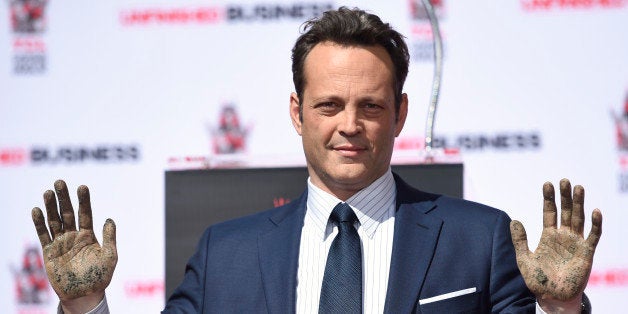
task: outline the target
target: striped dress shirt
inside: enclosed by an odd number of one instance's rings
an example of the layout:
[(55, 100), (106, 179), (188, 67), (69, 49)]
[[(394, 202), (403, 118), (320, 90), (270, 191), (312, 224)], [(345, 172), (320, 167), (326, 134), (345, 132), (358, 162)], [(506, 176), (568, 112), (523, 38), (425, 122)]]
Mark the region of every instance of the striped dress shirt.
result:
[[(370, 185), (345, 201), (355, 212), (359, 222), (355, 224), (362, 243), (363, 295), (363, 313), (382, 313), (384, 309), (389, 273), (393, 242), (396, 189), (393, 176), (389, 168), (385, 174)], [(308, 178), (308, 187), (307, 206), (301, 238), (297, 274), (297, 296), (296, 313), (318, 313), (320, 294), (329, 248), (338, 231), (336, 226), (328, 220), (333, 209), (341, 200), (313, 185)]]

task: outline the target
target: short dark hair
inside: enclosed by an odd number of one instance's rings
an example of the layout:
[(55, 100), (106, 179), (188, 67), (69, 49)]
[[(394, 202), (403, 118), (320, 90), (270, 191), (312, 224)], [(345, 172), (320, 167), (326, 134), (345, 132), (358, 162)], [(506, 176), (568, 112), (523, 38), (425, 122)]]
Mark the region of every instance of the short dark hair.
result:
[(357, 8), (352, 9), (341, 7), (337, 10), (325, 11), (321, 17), (309, 20), (303, 24), (303, 32), (296, 42), (292, 50), (292, 70), (295, 89), (301, 103), (305, 85), (304, 65), (307, 55), (317, 44), (328, 41), (345, 46), (382, 46), (390, 56), (394, 67), (394, 74), (395, 108), (398, 115), (404, 82), (408, 73), (409, 59), (409, 52), (403, 36), (392, 28), (388, 23), (384, 23), (377, 15), (371, 14)]

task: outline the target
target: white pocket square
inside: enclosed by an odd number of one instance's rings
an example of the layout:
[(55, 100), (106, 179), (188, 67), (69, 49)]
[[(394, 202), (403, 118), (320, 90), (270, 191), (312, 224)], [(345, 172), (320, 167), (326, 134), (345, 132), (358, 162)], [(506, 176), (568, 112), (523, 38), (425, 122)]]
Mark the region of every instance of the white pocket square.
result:
[(447, 293), (432, 297), (424, 299), (420, 299), (419, 302), (420, 305), (426, 304), (451, 298), (473, 293), (477, 291), (476, 287), (472, 287), (474, 288), (470, 288), (456, 291)]

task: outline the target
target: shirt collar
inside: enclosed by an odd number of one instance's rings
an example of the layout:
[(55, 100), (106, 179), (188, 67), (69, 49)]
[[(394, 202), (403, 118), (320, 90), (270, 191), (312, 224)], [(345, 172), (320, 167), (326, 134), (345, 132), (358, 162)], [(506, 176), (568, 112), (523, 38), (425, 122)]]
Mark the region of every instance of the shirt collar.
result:
[[(359, 221), (359, 225), (368, 237), (372, 238), (380, 224), (394, 215), (394, 208), (396, 196), (396, 188), (393, 175), (389, 167), (387, 172), (367, 187), (359, 191), (348, 199), (346, 201), (354, 211)], [(329, 221), (329, 217), (333, 209), (341, 200), (317, 187), (312, 183), (310, 178), (308, 178), (308, 189), (306, 218), (306, 225), (311, 225), (315, 232), (319, 233), (322, 240), (331, 233), (333, 226)]]

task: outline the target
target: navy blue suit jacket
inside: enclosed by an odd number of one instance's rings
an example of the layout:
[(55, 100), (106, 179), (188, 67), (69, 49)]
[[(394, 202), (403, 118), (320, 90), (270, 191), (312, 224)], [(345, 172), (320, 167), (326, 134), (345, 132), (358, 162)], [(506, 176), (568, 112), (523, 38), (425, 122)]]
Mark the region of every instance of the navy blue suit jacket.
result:
[[(454, 198), (422, 192), (411, 187), (395, 175), (397, 198), (392, 259), (385, 308), (385, 313), (535, 313), (535, 299), (526, 287), (517, 266), (509, 229), (510, 218), (503, 212), (487, 206)], [(294, 313), (296, 305), (297, 268), (300, 238), (306, 207), (307, 192), (287, 205), (249, 216), (211, 226), (204, 233), (196, 251), (187, 264), (184, 280), (169, 299), (163, 313)], [(474, 287), (477, 292), (440, 301), (420, 305), (419, 300)]]

